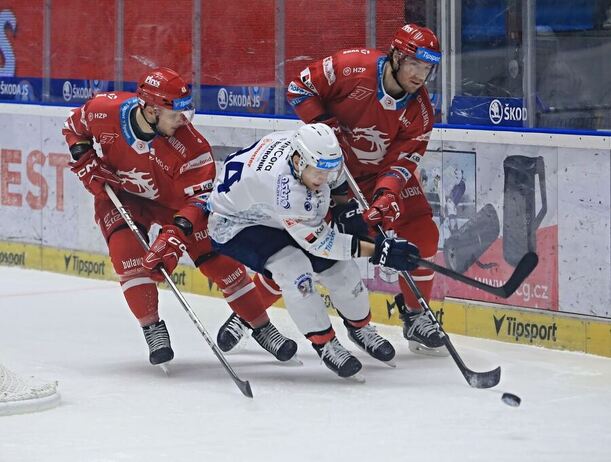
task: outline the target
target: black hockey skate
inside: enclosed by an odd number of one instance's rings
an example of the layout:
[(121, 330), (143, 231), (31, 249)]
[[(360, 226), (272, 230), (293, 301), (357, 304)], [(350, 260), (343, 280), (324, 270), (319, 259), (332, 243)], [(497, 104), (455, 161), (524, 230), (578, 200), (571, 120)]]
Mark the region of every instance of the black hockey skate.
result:
[(146, 341), (149, 347), (149, 359), (151, 364), (158, 365), (169, 361), (173, 359), (174, 353), (171, 347), (169, 334), (164, 321), (160, 320), (158, 322), (142, 327)]
[(399, 316), (403, 323), (403, 336), (409, 341), (409, 347), (412, 352), (436, 356), (447, 356), (449, 352), (444, 348), (443, 335), (439, 328), (424, 310), (416, 312), (408, 310), (404, 302), (403, 294), (399, 294), (395, 296), (396, 305), (399, 310)]
[(297, 350), (297, 345), (294, 340), (284, 337), (270, 321), (268, 323), (258, 328), (252, 329), (252, 336), (259, 345), (274, 356), (280, 361), (284, 362), (293, 358)]
[(323, 345), (312, 344), (312, 345), (325, 365), (331, 370), (336, 373), (339, 377), (346, 378), (354, 376), (361, 370), (362, 366), (361, 362), (342, 346), (335, 336), (331, 340)]
[(230, 352), (233, 353), (240, 351), (245, 345), (248, 337), (249, 327), (234, 313), (232, 313), (225, 323), (220, 328), (217, 335), (217, 344), (222, 351), (226, 353)]
[(355, 343), (359, 348), (366, 352), (375, 359), (383, 362), (392, 367), (396, 366), (391, 362), (395, 355), (395, 350), (391, 343), (378, 334), (375, 327), (369, 324), (361, 328), (356, 328), (352, 326), (346, 321), (343, 321), (347, 329), (349, 339)]

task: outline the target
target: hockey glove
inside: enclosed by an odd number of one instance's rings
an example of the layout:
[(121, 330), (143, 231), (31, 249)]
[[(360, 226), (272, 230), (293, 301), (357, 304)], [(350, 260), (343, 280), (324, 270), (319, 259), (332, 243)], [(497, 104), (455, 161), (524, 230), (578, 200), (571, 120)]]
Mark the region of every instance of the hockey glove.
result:
[(378, 264), (387, 267), (400, 271), (412, 271), (419, 266), (414, 262), (413, 258), (420, 258), (419, 250), (415, 245), (403, 239), (395, 238), (390, 238), (384, 237), (381, 233), (376, 237), (374, 254), (369, 261), (374, 264)]
[(382, 190), (380, 193), (376, 194), (376, 197), (368, 210), (364, 212), (363, 217), (364, 221), (369, 225), (373, 226), (379, 224), (384, 228), (394, 223), (400, 217), (400, 210), (397, 198), (395, 194), (387, 190)]
[(361, 238), (367, 238), (369, 228), (367, 224), (363, 219), (363, 211), (355, 199), (353, 199), (343, 204), (338, 204), (331, 208), (333, 222), (341, 233), (354, 235)]
[(184, 241), (184, 236), (178, 227), (172, 225), (168, 225), (163, 227), (161, 232), (145, 255), (143, 261), (142, 265), (150, 274), (151, 279), (160, 282), (164, 282), (164, 275), (157, 269), (161, 264), (170, 275), (174, 271), (183, 252), (187, 250)]
[(104, 184), (107, 183), (112, 187), (119, 187), (123, 181), (99, 159), (93, 149), (89, 149), (76, 161), (70, 164), (71, 171), (76, 174), (79, 179), (84, 185), (87, 190), (96, 197), (107, 198), (104, 188)]

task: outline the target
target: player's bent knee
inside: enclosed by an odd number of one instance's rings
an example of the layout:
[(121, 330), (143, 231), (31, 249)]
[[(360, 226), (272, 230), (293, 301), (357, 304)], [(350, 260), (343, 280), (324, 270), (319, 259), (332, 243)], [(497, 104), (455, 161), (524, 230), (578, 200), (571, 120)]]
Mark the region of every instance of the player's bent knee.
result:
[(274, 281), (277, 283), (285, 296), (297, 295), (298, 294), (303, 297), (309, 297), (314, 293), (313, 280), (313, 271), (312, 264), (303, 251), (294, 247), (286, 247), (270, 257), (266, 264), (266, 269), (272, 273)]

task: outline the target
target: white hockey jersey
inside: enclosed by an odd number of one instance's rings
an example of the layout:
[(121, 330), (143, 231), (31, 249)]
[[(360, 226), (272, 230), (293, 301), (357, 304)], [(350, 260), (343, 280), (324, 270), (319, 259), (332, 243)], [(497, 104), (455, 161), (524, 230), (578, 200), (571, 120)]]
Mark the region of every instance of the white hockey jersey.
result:
[(211, 238), (220, 243), (226, 243), (242, 230), (250, 226), (261, 225), (286, 230), (303, 249), (316, 256), (337, 260), (346, 260), (352, 258), (352, 235), (340, 233), (326, 222), (325, 218), (330, 204), (331, 188), (344, 182), (343, 174), (338, 178), (335, 184), (330, 186), (325, 183), (319, 191), (310, 191), (293, 175), (289, 161), (293, 152), (290, 141), (295, 131), (272, 132), (252, 146), (228, 156), (220, 172), (213, 191), (208, 200), (209, 217), (208, 228)]

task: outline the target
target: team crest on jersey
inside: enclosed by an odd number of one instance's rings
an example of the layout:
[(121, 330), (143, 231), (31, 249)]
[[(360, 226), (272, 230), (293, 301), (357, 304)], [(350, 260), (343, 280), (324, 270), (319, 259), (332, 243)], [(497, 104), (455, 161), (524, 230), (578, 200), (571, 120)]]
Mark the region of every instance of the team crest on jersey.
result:
[[(390, 144), (390, 137), (385, 133), (376, 129), (376, 126), (362, 128), (356, 127), (350, 133), (352, 139), (351, 143), (352, 149), (360, 162), (368, 164), (379, 164), (386, 152), (387, 148)], [(360, 148), (355, 148), (356, 144)], [(363, 144), (362, 140), (366, 141)]]
[(135, 168), (130, 171), (116, 171), (117, 175), (121, 177), (123, 181), (124, 188), (132, 194), (152, 200), (159, 198), (159, 192), (155, 185), (150, 173), (146, 172), (138, 172)]

